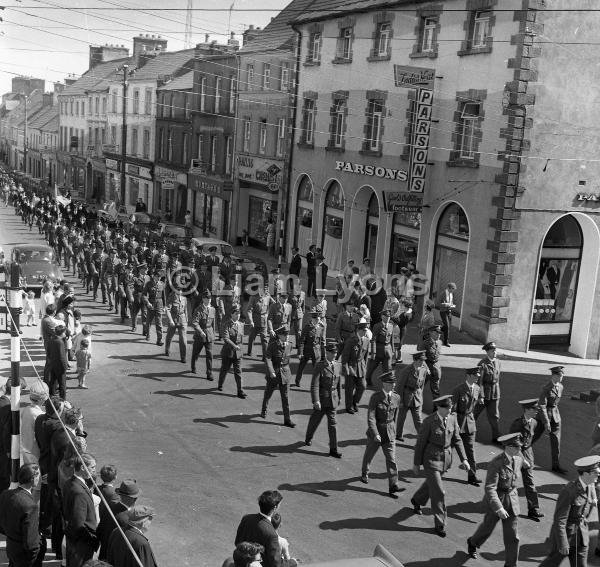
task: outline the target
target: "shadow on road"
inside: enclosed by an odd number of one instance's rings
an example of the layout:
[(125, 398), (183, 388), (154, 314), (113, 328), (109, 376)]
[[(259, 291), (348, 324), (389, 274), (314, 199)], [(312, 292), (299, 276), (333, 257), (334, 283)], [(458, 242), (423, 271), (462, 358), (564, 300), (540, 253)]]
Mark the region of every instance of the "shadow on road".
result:
[[(390, 517), (381, 516), (365, 518), (349, 518), (333, 521), (326, 521), (318, 525), (323, 530), (331, 530), (335, 531), (342, 530), (354, 530), (358, 529), (363, 530), (393, 531), (420, 532), (428, 534), (433, 534), (435, 529), (427, 527), (404, 526), (402, 523), (413, 515), (412, 508), (402, 508)], [(440, 565), (434, 560), (429, 560), (426, 565)]]

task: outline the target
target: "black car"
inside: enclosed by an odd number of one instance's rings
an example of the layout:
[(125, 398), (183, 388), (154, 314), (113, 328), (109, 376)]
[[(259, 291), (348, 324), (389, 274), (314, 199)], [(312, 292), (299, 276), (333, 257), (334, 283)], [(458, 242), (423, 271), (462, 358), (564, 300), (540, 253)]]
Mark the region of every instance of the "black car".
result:
[(60, 266), (55, 256), (54, 250), (49, 245), (27, 244), (13, 247), (11, 255), (11, 261), (19, 264), (21, 275), (21, 284), (24, 288), (32, 290), (41, 290), (44, 280), (48, 279), (57, 282), (63, 279), (63, 274)]

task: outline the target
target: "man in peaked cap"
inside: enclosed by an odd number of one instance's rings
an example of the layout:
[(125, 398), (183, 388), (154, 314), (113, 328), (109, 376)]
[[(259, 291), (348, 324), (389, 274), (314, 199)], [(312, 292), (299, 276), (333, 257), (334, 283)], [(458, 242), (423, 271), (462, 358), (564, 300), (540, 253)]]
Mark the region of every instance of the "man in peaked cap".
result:
[(589, 534), (588, 521), (593, 508), (597, 505), (597, 496), (595, 486), (599, 478), (600, 466), (600, 456), (593, 455), (578, 459), (573, 463), (578, 472), (578, 479), (569, 482), (562, 490), (557, 499), (550, 536), (551, 552), (541, 563), (539, 567), (552, 567), (560, 565), (568, 555), (571, 566), (586, 567), (589, 543)]
[(215, 338), (215, 310), (211, 303), (211, 292), (207, 289), (201, 293), (201, 301), (194, 310), (192, 317), (191, 325), (194, 330), (194, 336), (191, 360), (191, 369), (192, 373), (196, 373), (196, 362), (203, 348), (205, 349), (206, 369), (206, 376), (209, 381), (213, 380), (212, 372), (213, 360), (213, 355), (212, 350)]
[(480, 401), (481, 390), (477, 383), (481, 374), (481, 370), (479, 366), (465, 370), (466, 377), (465, 382), (457, 386), (453, 391), (453, 410), (456, 414), (462, 440), (470, 467), (468, 474), (468, 483), (479, 487), (480, 482), (476, 475), (477, 468), (475, 458), (474, 449), (476, 430), (476, 421), (473, 413), (475, 408)]
[(373, 326), (372, 332), (370, 357), (367, 366), (366, 381), (367, 385), (372, 385), (372, 376), (376, 368), (381, 364), (383, 372), (387, 372), (391, 370), (392, 364), (393, 350), (392, 346), (394, 325), (390, 322), (390, 310), (384, 309), (381, 313), (381, 321)]
[(558, 405), (562, 396), (563, 390), (562, 380), (564, 375), (565, 366), (557, 366), (550, 368), (551, 379), (542, 387), (539, 399), (539, 410), (536, 418), (537, 424), (532, 441), (533, 444), (541, 437), (545, 430), (549, 433), (552, 462), (552, 471), (561, 474), (566, 474), (567, 471), (560, 466), (560, 447), (561, 425), (561, 418)]
[(342, 371), (345, 378), (345, 408), (347, 413), (355, 414), (359, 411), (359, 405), (366, 387), (366, 379), (367, 359), (369, 351), (370, 342), (367, 336), (368, 322), (363, 318), (361, 318), (354, 333), (344, 341), (341, 355)]
[(520, 433), (511, 433), (500, 437), (498, 441), (503, 445), (503, 452), (494, 457), (489, 464), (486, 476), (484, 497), (483, 501), (485, 508), (484, 518), (472, 537), (467, 539), (468, 555), (474, 559), (478, 557), (477, 549), (485, 543), (492, 533), (498, 521), (502, 521), (505, 552), (505, 567), (516, 567), (518, 558), (519, 545), (518, 528), (518, 519), (520, 512), (519, 496), (517, 490), (518, 475), (521, 470), (530, 465), (524, 460), (521, 450)]
[(299, 388), (304, 369), (308, 361), (311, 360), (313, 367), (313, 371), (316, 368), (317, 364), (322, 358), (322, 351), (325, 345), (325, 340), (324, 327), (320, 322), (320, 310), (313, 306), (310, 311), (311, 319), (304, 327), (300, 336), (299, 351), (300, 355), (300, 359), (295, 378), (295, 386)]
[(400, 397), (401, 403), (398, 414), (398, 418), (396, 434), (396, 440), (404, 443), (403, 430), (406, 417), (409, 411), (411, 412), (416, 433), (418, 433), (422, 424), (423, 388), (429, 375), (429, 371), (425, 361), (426, 358), (425, 351), (417, 351), (412, 355), (413, 363), (402, 368), (396, 366), (396, 378), (394, 390)]
[(381, 385), (381, 390), (372, 394), (369, 403), (367, 418), (367, 443), (363, 457), (361, 481), (366, 484), (370, 481), (368, 477), (371, 462), (380, 446), (385, 455), (390, 497), (397, 498), (395, 493), (402, 490), (398, 484), (398, 473), (395, 455), (395, 446), (396, 424), (400, 398), (393, 390), (394, 380), (393, 371), (387, 371), (382, 373), (380, 377)]
[(481, 348), (486, 352), (486, 356), (479, 361), (478, 365), (481, 369), (481, 375), (479, 379), (479, 384), (482, 390), (481, 395), (482, 401), (475, 409), (473, 413), (476, 421), (484, 409), (485, 409), (492, 432), (492, 442), (496, 443), (499, 435), (499, 421), (500, 415), (499, 411), (500, 397), (500, 382), (501, 368), (499, 359), (497, 357), (497, 348), (495, 342), (490, 341)]
[(523, 415), (512, 422), (510, 429), (510, 433), (520, 433), (523, 445), (522, 452), (525, 459), (530, 463), (531, 467), (523, 470), (522, 475), (526, 498), (528, 506), (528, 518), (538, 522), (545, 515), (539, 511), (539, 500), (533, 477), (534, 455), (532, 445), (533, 435), (537, 425), (535, 417), (539, 409), (538, 398), (519, 400), (519, 403), (523, 409)]
[(444, 395), (433, 400), (434, 406), (438, 409), (424, 420), (419, 432), (414, 454), (414, 460), (413, 471), (415, 475), (419, 474), (420, 467), (424, 466), (425, 480), (411, 499), (415, 514), (421, 514), (421, 508), (431, 497), (431, 505), (434, 517), (436, 533), (441, 537), (446, 537), (446, 523), (447, 515), (445, 503), (445, 492), (443, 486), (442, 477), (452, 465), (452, 449), (455, 448), (462, 462), (462, 467), (469, 471), (469, 464), (465, 454), (456, 415), (450, 413), (452, 405), (452, 395)]
[(237, 396), (241, 399), (245, 399), (248, 395), (243, 391), (242, 380), (242, 373), (241, 364), (243, 355), (242, 348), (244, 333), (244, 326), (240, 319), (240, 309), (238, 305), (234, 305), (231, 311), (230, 318), (226, 322), (223, 329), (223, 337), (224, 343), (221, 352), (221, 358), (222, 362), (218, 380), (218, 390), (222, 391), (224, 381), (229, 370), (233, 365), (234, 376), (237, 388)]
[(441, 332), (441, 326), (437, 324), (433, 324), (423, 336), (422, 345), (422, 349), (425, 350), (426, 358), (426, 362), (429, 372), (429, 380), (432, 399), (440, 396), (440, 387), (442, 376), (442, 368), (439, 360), (441, 349), (441, 344), (439, 339)]
[(305, 441), (306, 445), (311, 445), (314, 434), (325, 414), (328, 422), (329, 446), (330, 448), (329, 455), (336, 458), (341, 458), (341, 454), (338, 450), (337, 438), (336, 415), (341, 396), (341, 389), (340, 364), (334, 360), (337, 352), (337, 340), (328, 339), (325, 349), (325, 360), (319, 361), (314, 369), (311, 386), (311, 394), (313, 406), (313, 412), (310, 417), (307, 429)]

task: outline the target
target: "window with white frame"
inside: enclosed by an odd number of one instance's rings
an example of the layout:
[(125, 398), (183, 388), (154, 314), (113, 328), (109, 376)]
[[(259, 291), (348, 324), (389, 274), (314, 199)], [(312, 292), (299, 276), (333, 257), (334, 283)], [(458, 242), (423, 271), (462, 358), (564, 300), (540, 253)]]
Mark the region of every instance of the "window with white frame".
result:
[(243, 140), (243, 151), (245, 152), (249, 152), (250, 141), (251, 131), (251, 121), (247, 119), (244, 121)]
[(95, 115), (98, 115), (100, 112), (100, 99), (99, 97), (95, 97)]
[(232, 140), (231, 136), (225, 136), (225, 150), (224, 154), (225, 164), (225, 174), (232, 174)]
[(391, 40), (391, 22), (383, 22), (378, 24), (377, 28), (376, 41), (376, 51), (375, 55), (379, 57), (383, 57), (388, 55), (390, 50)]
[(248, 64), (247, 67), (247, 88), (249, 89), (253, 86), (254, 80), (254, 65), (252, 64)]
[(315, 32), (309, 35), (309, 53), (308, 60), (314, 63), (319, 63), (321, 58), (321, 44), (322, 36), (321, 32)]
[(314, 143), (315, 114), (316, 108), (315, 99), (305, 98), (303, 112), (303, 127), (302, 142), (306, 144), (313, 145)]
[(383, 103), (381, 100), (369, 99), (367, 118), (367, 130), (366, 149), (372, 151), (380, 151), (381, 147), (381, 143), (383, 120)]
[(184, 100), (184, 112), (185, 118), (190, 118), (190, 96), (187, 92), (183, 94)]
[(259, 154), (265, 154), (266, 150), (267, 136), (267, 125), (266, 120), (261, 120), (260, 124), (259, 137)]
[(79, 101), (76, 101), (75, 108), (75, 115), (78, 116), (79, 116)]
[(206, 107), (206, 87), (207, 81), (206, 77), (202, 77), (200, 80), (200, 106), (199, 110), (203, 112), (205, 111)]
[(150, 155), (150, 130), (148, 129), (144, 129), (143, 132), (143, 158), (145, 159), (149, 159)]
[(285, 118), (280, 118), (278, 121), (277, 136), (277, 140), (276, 155), (281, 158), (285, 153), (286, 147), (285, 139), (286, 141), (286, 122)]
[(182, 142), (182, 164), (184, 164), (185, 165), (188, 161), (188, 148), (189, 142), (188, 133), (183, 133)]
[(236, 81), (235, 77), (232, 76), (230, 79), (229, 103), (229, 113), (231, 114), (235, 114), (235, 107), (236, 85)]
[(337, 59), (350, 60), (352, 55), (352, 47), (353, 27), (345, 27), (340, 29), (340, 35), (338, 39), (337, 52)]
[(118, 145), (117, 134), (117, 127), (113, 125), (111, 128), (110, 133), (111, 131), (111, 139), (110, 144), (115, 146)]
[(468, 102), (463, 105), (460, 117), (459, 132), (460, 130), (459, 157), (465, 159), (474, 159), (477, 146), (477, 132), (479, 124), (481, 107), (479, 102)]
[(487, 44), (487, 39), (490, 34), (490, 19), (491, 13), (488, 11), (479, 11), (474, 13), (473, 26), (473, 31), (471, 41), (471, 47), (475, 48), (480, 47), (485, 47)]
[(168, 95), (169, 101), (169, 113), (168, 115), (171, 119), (174, 115), (174, 93), (170, 93), (172, 94)]
[(218, 114), (220, 112), (221, 94), (221, 81), (222, 81), (221, 77), (216, 77), (215, 82), (215, 105), (214, 112)]
[(264, 62), (263, 67), (263, 75), (262, 88), (265, 89), (269, 89), (270, 87), (271, 72), (271, 68), (270, 64)]
[(131, 141), (131, 147), (129, 152), (129, 155), (136, 156), (138, 152), (138, 132), (137, 128), (132, 128)]
[(281, 67), (280, 90), (286, 90), (289, 88), (290, 76), (290, 68), (289, 63), (283, 63)]
[(197, 155), (196, 153), (197, 158), (201, 163), (203, 160), (203, 135), (201, 134), (197, 134)]
[[(118, 103), (117, 99), (118, 97), (117, 91), (112, 91), (112, 111), (113, 113), (117, 113)], [(89, 105), (89, 111), (91, 114), (91, 100), (90, 98)]]
[(423, 17), (422, 20), (422, 33), (421, 52), (430, 52), (434, 51), (435, 47), (435, 41), (436, 31), (438, 23), (438, 17)]
[(152, 114), (152, 89), (150, 88), (146, 88), (145, 90), (144, 103), (144, 110), (145, 114), (149, 115)]
[(133, 114), (139, 114), (139, 98), (140, 96), (139, 89), (135, 89), (133, 93)]
[(211, 136), (210, 145), (210, 170), (213, 174), (216, 170), (217, 142), (217, 137), (215, 136)]
[(343, 148), (344, 144), (345, 124), (347, 107), (346, 100), (341, 98), (334, 101), (334, 105), (332, 115), (332, 134), (331, 145), (336, 148)]

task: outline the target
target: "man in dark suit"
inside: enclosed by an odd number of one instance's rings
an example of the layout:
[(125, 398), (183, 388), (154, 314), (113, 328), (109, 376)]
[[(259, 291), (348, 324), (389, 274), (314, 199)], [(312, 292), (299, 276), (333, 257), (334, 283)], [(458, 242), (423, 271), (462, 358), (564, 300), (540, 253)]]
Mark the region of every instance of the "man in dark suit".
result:
[(66, 372), (69, 367), (66, 354), (66, 346), (64, 341), (66, 329), (64, 325), (57, 325), (55, 329), (55, 335), (48, 343), (47, 349), (48, 369), (49, 373), (48, 380), (48, 384), (51, 396), (55, 394), (58, 386), (58, 391), (61, 398), (66, 401)]
[(328, 265), (325, 263), (323, 254), (316, 257), (318, 264), (317, 271), (321, 276), (320, 284), (322, 289), (327, 289)]
[(108, 544), (108, 539), (115, 526), (108, 509), (112, 510), (114, 505), (120, 501), (119, 497), (116, 493), (113, 484), (117, 476), (117, 471), (115, 465), (104, 465), (99, 473), (103, 483), (98, 489), (104, 499), (100, 501), (99, 514), (100, 520), (97, 527), (97, 533), (100, 543), (99, 559), (102, 560), (106, 559), (106, 555)]
[(95, 509), (91, 491), (86, 482), (90, 477), (95, 476), (96, 464), (95, 458), (89, 454), (85, 453), (80, 457), (74, 458), (74, 474), (64, 485), (62, 496), (63, 514), (65, 526), (67, 567), (81, 567), (88, 560), (92, 558), (94, 553), (97, 549), (99, 543), (96, 531), (98, 523), (96, 517)]
[(306, 255), (307, 267), (307, 276), (308, 280), (306, 296), (310, 297), (316, 297), (316, 262), (315, 251), (316, 247), (314, 244), (310, 246), (308, 251)]
[(6, 536), (6, 551), (11, 567), (41, 567), (46, 549), (45, 539), (39, 537), (39, 517), (38, 508), (32, 495), (33, 488), (38, 484), (41, 477), (39, 467), (34, 464), (26, 464), (19, 469), (18, 478), (19, 485), (17, 489), (4, 491), (0, 497), (0, 529)]
[(258, 500), (260, 512), (257, 514), (250, 514), (243, 517), (238, 527), (235, 540), (235, 545), (245, 541), (257, 543), (264, 547), (263, 562), (263, 567), (282, 567), (282, 558), (278, 535), (271, 522), (271, 517), (279, 508), (283, 496), (276, 490), (273, 491), (266, 491), (261, 494)]
[[(11, 412), (10, 398), (11, 378), (8, 378), (5, 384), (0, 387), (0, 492), (7, 489), (10, 484), (10, 466)], [(8, 427), (8, 431), (4, 430)]]
[[(145, 534), (149, 528), (155, 513), (151, 507), (140, 505), (134, 505), (129, 512), (127, 525), (123, 527), (124, 534), (132, 548), (144, 567), (156, 567), (157, 563), (153, 552), (149, 542)], [(119, 530), (115, 529), (111, 535), (108, 544), (108, 553), (107, 560), (115, 567), (139, 567), (138, 561), (133, 555), (128, 545)]]
[(292, 250), (292, 258), (290, 262), (289, 269), (289, 274), (294, 275), (300, 278), (300, 276), (302, 265), (302, 261), (299, 249), (295, 246)]

